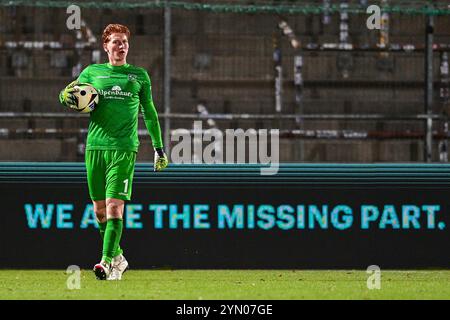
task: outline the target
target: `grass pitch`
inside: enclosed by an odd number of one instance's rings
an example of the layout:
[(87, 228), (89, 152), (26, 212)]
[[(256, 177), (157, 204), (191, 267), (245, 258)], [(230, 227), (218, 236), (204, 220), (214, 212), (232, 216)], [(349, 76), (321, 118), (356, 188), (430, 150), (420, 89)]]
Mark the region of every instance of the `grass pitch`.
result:
[(369, 275), (364, 271), (346, 271), (263, 270), (131, 270), (125, 274), (122, 281), (97, 281), (91, 270), (81, 270), (80, 279), (80, 289), (69, 290), (67, 284), (69, 276), (62, 270), (0, 270), (0, 299), (109, 299), (147, 299), (170, 300), (231, 300), (326, 299), (450, 299), (450, 270), (440, 271), (381, 271), (381, 288), (372, 290), (367, 289), (367, 279)]

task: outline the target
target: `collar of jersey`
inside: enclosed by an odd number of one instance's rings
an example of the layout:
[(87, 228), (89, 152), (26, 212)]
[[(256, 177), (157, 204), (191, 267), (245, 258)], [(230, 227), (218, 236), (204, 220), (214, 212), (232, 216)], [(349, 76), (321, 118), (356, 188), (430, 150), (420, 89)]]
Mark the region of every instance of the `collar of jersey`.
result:
[(127, 63), (123, 64), (125, 65), (117, 66), (112, 66), (109, 62), (105, 65), (107, 65), (107, 67), (113, 70), (118, 70), (125, 69), (129, 67), (129, 64)]

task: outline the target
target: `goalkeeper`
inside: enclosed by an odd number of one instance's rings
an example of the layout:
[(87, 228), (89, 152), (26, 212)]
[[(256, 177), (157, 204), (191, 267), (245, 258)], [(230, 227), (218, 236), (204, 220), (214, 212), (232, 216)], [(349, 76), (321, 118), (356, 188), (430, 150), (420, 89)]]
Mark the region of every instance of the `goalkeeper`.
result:
[(76, 101), (74, 93), (78, 90), (76, 84), (81, 83), (88, 83), (94, 86), (99, 94), (99, 102), (94, 111), (90, 113), (90, 120), (86, 145), (86, 152), (85, 159), (90, 197), (91, 197), (103, 242), (102, 260), (94, 266), (94, 273), (99, 280), (120, 280), (128, 267), (128, 263), (119, 244), (122, 235), (123, 223), (124, 202), (131, 198), (134, 169), (139, 143), (137, 132), (139, 110), (143, 113), (145, 123), (151, 138), (155, 152), (154, 171), (160, 171), (167, 166), (168, 160), (163, 150), (160, 126), (157, 113), (152, 99), (150, 78), (147, 72), (142, 68), (136, 67), (127, 63), (126, 58), (128, 53), (130, 33), (128, 27), (118, 24), (110, 24), (105, 29), (102, 36), (103, 47), (108, 56), (109, 62), (102, 64), (92, 64), (84, 69), (77, 80), (68, 85), (60, 94), (60, 102), (69, 107), (75, 105)]

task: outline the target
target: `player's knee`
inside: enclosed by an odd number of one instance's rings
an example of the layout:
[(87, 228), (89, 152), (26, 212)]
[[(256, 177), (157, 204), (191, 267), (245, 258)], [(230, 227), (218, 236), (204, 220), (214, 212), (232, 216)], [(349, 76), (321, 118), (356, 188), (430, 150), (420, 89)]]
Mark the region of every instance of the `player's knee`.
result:
[(106, 208), (101, 208), (103, 209), (95, 210), (94, 211), (95, 215), (98, 222), (102, 223), (106, 222)]
[(106, 222), (106, 209), (105, 204), (101, 205), (96, 205), (98, 204), (94, 203), (94, 212), (96, 216), (97, 221), (100, 223)]
[(106, 210), (107, 208), (107, 215), (108, 219), (118, 218), (122, 218), (123, 208), (123, 204), (115, 202), (109, 202), (107, 205)]

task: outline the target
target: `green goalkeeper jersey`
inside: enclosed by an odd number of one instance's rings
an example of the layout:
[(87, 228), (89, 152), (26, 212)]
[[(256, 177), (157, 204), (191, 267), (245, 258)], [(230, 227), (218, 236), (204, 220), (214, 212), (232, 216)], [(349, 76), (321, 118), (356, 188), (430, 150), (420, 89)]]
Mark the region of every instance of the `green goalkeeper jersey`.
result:
[(151, 137), (154, 148), (163, 148), (161, 133), (157, 112), (153, 103), (151, 91), (151, 82), (148, 74), (145, 69), (128, 64), (120, 66), (113, 66), (109, 63), (90, 65), (83, 70), (78, 79), (79, 82), (92, 84), (99, 92), (99, 102), (95, 110), (90, 113), (90, 121), (86, 146), (86, 150), (115, 150), (138, 151), (139, 144), (138, 133), (138, 113), (142, 112), (146, 126)]

